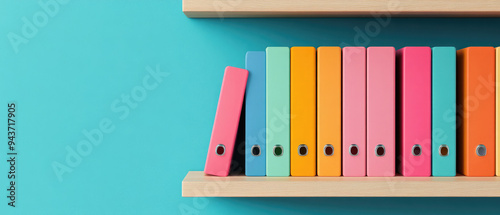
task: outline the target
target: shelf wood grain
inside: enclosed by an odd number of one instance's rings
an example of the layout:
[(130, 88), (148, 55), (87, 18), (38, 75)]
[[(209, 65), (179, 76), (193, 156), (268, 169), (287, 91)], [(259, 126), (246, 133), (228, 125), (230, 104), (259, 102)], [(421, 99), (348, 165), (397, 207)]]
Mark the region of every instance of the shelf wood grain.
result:
[(376, 16), (380, 14), (395, 16), (407, 16), (454, 17), (495, 17), (500, 16), (500, 2), (496, 0), (183, 0), (183, 11), (188, 17), (197, 18), (222, 18), (245, 17), (332, 17), (355, 16)]
[(182, 196), (185, 197), (500, 197), (500, 177), (466, 177), (462, 176), (452, 177), (404, 177), (400, 176), (392, 177), (257, 177), (235, 176), (223, 177), (207, 176), (201, 171), (190, 171), (186, 176), (182, 182)]

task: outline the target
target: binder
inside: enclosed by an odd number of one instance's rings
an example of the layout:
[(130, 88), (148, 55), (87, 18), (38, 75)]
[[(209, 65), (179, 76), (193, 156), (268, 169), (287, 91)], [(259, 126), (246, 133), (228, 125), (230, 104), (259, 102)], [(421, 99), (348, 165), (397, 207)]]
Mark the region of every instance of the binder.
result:
[(495, 51), (493, 47), (471, 47), (462, 49), (457, 52), (457, 89), (457, 109), (460, 110), (459, 115), (459, 131), (457, 142), (457, 168), (460, 173), (467, 176), (491, 176), (495, 175)]
[[(496, 109), (495, 107), (496, 114), (495, 112), (496, 120), (495, 128), (496, 130), (495, 132), (496, 142), (495, 146), (496, 150), (496, 160), (495, 164), (496, 170), (496, 176), (500, 176), (500, 84), (496, 84), (495, 87), (495, 96), (496, 102), (495, 100)], [(495, 75), (496, 83), (500, 83), (500, 47), (496, 47), (496, 57), (495, 59), (496, 71)]]
[(249, 72), (245, 97), (245, 174), (248, 176), (266, 176), (266, 133), (265, 135), (266, 123), (266, 59), (265, 52), (261, 51), (260, 52), (252, 51), (246, 53), (246, 68)]
[(229, 173), (239, 122), (245, 91), (248, 75), (248, 71), (246, 70), (228, 66), (225, 70), (217, 108), (206, 162), (204, 170), (205, 174), (220, 176), (227, 176)]
[(366, 49), (363, 47), (344, 47), (342, 51), (342, 61), (343, 65), (342, 72), (342, 90), (342, 113), (343, 117), (342, 122), (342, 151), (343, 157), (342, 161), (343, 173), (344, 176), (366, 176)]
[(398, 104), (399, 120), (399, 132), (398, 130), (399, 141), (398, 154), (400, 158), (398, 164), (398, 170), (404, 176), (431, 176), (431, 51), (430, 47), (405, 47), (397, 51), (398, 71), (398, 85), (399, 100)]
[(319, 47), (317, 51), (317, 176), (341, 176), (341, 143), (342, 145), (341, 134), (342, 115), (341, 108), (342, 89), (341, 68), (341, 47)]
[(432, 50), (432, 153), (432, 176), (456, 176), (456, 49), (453, 47), (433, 47)]
[(290, 176), (290, 49), (287, 47), (268, 47), (266, 50), (266, 176)]
[(395, 57), (395, 51), (394, 47), (369, 47), (367, 50), (367, 84), (366, 88), (367, 98), (367, 129), (366, 133), (367, 137), (367, 176), (395, 176)]
[(291, 176), (316, 176), (316, 49), (313, 47), (292, 47), (290, 51), (290, 112), (292, 117), (290, 119), (290, 163), (291, 167), (290, 172)]

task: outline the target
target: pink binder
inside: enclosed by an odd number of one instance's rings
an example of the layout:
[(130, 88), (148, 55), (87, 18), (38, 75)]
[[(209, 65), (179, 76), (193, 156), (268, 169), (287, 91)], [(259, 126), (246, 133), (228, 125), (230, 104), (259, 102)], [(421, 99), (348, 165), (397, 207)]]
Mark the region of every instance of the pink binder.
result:
[(395, 176), (395, 56), (395, 51), (394, 47), (369, 47), (367, 50), (367, 132), (367, 176)]
[(238, 128), (241, 110), (249, 71), (233, 67), (226, 67), (219, 98), (219, 100), (213, 127), (205, 168), (204, 172), (209, 175), (226, 176), (229, 174), (230, 166)]
[(344, 47), (342, 55), (342, 116), (342, 170), (344, 176), (366, 176), (366, 49), (363, 47)]
[(431, 51), (430, 47), (406, 47), (397, 51), (398, 71), (398, 79), (399, 101), (398, 107), (399, 117), (399, 129), (398, 134), (399, 138), (398, 157), (398, 170), (404, 176), (431, 176), (431, 77)]

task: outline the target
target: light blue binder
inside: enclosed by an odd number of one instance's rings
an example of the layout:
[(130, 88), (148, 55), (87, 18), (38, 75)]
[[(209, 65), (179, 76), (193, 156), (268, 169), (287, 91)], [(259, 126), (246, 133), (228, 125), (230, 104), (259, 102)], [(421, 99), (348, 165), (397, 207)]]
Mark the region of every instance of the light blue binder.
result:
[(245, 174), (248, 176), (266, 176), (266, 56), (264, 51), (255, 52), (251, 51), (246, 53), (246, 68), (249, 72), (246, 91), (245, 114)]
[(456, 176), (456, 128), (455, 124), (456, 120), (456, 49), (453, 47), (434, 47), (432, 50), (432, 154), (432, 176)]

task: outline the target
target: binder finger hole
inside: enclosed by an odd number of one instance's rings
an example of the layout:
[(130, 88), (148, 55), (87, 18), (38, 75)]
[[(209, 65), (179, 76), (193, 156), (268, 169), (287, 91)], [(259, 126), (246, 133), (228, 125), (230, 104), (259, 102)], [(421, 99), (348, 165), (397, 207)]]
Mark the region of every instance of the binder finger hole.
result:
[(448, 156), (449, 150), (448, 146), (446, 145), (441, 145), (439, 148), (439, 154), (442, 156)]
[(359, 150), (357, 145), (356, 144), (352, 144), (349, 148), (349, 151), (350, 155), (354, 156), (358, 155)]
[(326, 146), (325, 144), (324, 150), (324, 154), (327, 156), (332, 156), (334, 153), (334, 149), (332, 145), (328, 144)]
[(278, 157), (283, 155), (283, 147), (280, 145), (276, 145), (275, 147), (274, 145), (273, 152), (274, 156), (278, 156)]
[(412, 154), (415, 156), (420, 156), (422, 151), (421, 148), (421, 146), (417, 144), (418, 145), (414, 145), (412, 149)]
[(301, 144), (300, 146), (299, 144), (298, 150), (298, 154), (301, 156), (306, 156), (308, 154), (308, 150), (307, 145), (303, 144)]
[(385, 155), (385, 147), (382, 145), (380, 144), (376, 146), (375, 150), (376, 156), (380, 157)]
[(252, 155), (255, 156), (260, 156), (261, 152), (260, 146), (258, 145), (253, 145), (251, 149)]
[(476, 154), (479, 156), (485, 156), (487, 152), (486, 147), (483, 145), (481, 144), (477, 146), (476, 150)]
[(222, 144), (220, 144), (216, 146), (216, 154), (220, 156), (224, 155), (225, 153), (225, 146)]

